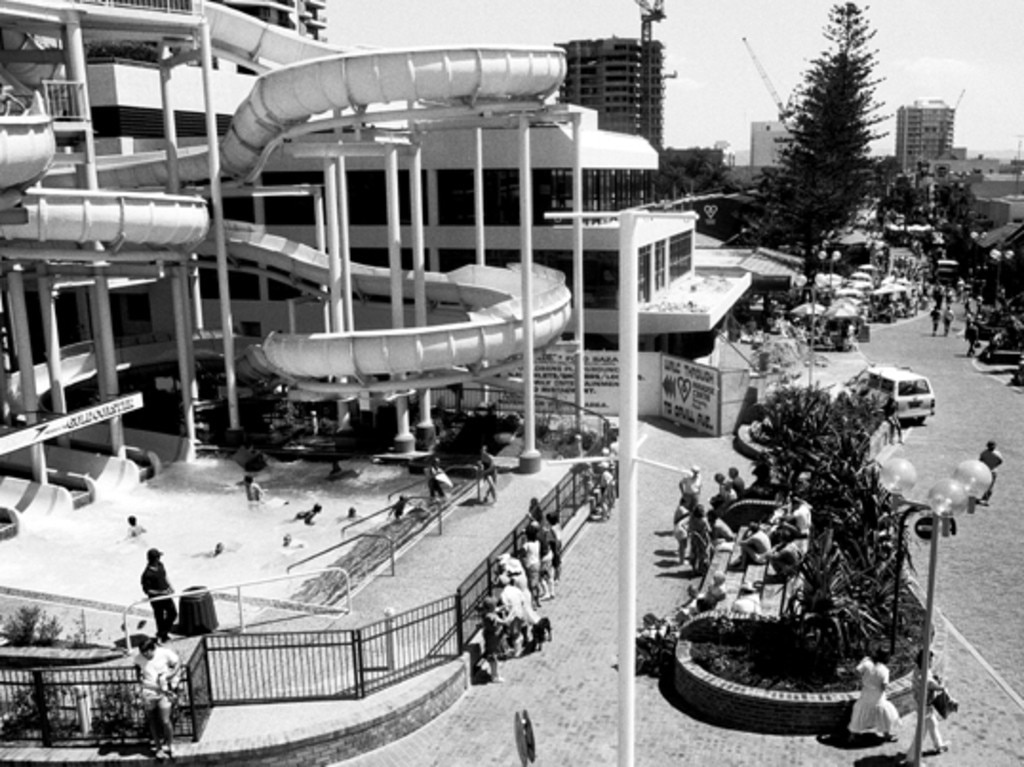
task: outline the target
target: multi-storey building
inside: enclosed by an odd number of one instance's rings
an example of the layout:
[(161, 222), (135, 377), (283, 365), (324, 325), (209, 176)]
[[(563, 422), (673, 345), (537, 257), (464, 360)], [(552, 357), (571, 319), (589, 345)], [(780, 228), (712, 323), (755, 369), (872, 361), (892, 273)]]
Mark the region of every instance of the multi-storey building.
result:
[(560, 101), (590, 108), (598, 111), (598, 125), (600, 129), (642, 136), (658, 149), (663, 145), (663, 107), (664, 97), (663, 48), (661, 43), (653, 40), (645, 46), (641, 40), (614, 37), (609, 39), (577, 40), (559, 44), (567, 53), (568, 71), (560, 90)]
[(215, 0), (227, 6), (247, 14), (263, 22), (295, 31), (305, 36), (322, 41), (326, 41), (326, 10), (327, 0)]
[(791, 133), (784, 123), (780, 121), (761, 121), (751, 123), (751, 136), (750, 167), (777, 167), (779, 163), (779, 154), (782, 148), (791, 138)]
[(897, 111), (896, 158), (904, 171), (912, 170), (917, 162), (944, 158), (953, 151), (955, 110), (940, 99), (918, 99), (913, 104), (900, 107)]

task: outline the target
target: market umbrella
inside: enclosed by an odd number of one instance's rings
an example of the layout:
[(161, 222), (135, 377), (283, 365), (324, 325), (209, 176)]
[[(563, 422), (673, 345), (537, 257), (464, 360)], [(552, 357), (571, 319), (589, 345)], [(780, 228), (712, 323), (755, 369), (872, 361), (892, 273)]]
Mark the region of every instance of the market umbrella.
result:
[(862, 291), (869, 290), (873, 289), (873, 283), (868, 280), (855, 280), (849, 283), (847, 287)]
[(855, 288), (848, 287), (844, 287), (836, 291), (835, 295), (839, 298), (858, 298), (862, 296), (862, 291)]
[(862, 270), (858, 270), (860, 271), (855, 272), (850, 275), (850, 280), (869, 280), (869, 281), (873, 279), (873, 276)]
[(825, 312), (826, 307), (822, 305), (814, 303), (804, 303), (790, 310), (791, 315), (800, 317), (809, 316), (812, 314), (821, 315)]
[(856, 307), (846, 303), (841, 303), (834, 305), (827, 310), (824, 316), (827, 318), (841, 319), (850, 318), (850, 319), (859, 317), (860, 313)]
[(883, 295), (888, 295), (907, 292), (907, 288), (905, 286), (894, 284), (886, 284), (877, 289), (872, 291), (872, 295), (880, 296)]

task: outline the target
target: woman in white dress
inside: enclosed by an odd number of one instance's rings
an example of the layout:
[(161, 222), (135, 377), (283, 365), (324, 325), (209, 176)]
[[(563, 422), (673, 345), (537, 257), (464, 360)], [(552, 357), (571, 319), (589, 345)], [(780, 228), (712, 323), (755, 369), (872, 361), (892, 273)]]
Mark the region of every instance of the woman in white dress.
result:
[(888, 654), (879, 649), (870, 657), (863, 658), (856, 668), (861, 678), (861, 690), (860, 695), (854, 706), (848, 729), (851, 736), (872, 734), (883, 737), (886, 741), (893, 741), (897, 739), (895, 732), (900, 725), (900, 716), (892, 702), (887, 699), (886, 691), (889, 681), (889, 670), (884, 664)]

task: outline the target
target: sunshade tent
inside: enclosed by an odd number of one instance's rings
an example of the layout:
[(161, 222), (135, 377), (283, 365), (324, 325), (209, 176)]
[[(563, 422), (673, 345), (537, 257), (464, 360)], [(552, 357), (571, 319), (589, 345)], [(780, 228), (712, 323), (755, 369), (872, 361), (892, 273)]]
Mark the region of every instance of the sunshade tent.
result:
[(826, 307), (822, 305), (814, 303), (804, 303), (790, 310), (790, 314), (794, 316), (809, 316), (812, 314), (821, 315), (826, 311)]
[(867, 280), (855, 280), (848, 283), (847, 287), (863, 291), (866, 290), (870, 290), (874, 287), (872, 282)]
[(856, 307), (846, 303), (832, 305), (825, 313), (825, 317), (831, 319), (852, 319), (860, 316), (858, 309)]
[(850, 277), (851, 280), (871, 280), (873, 279), (871, 275), (861, 270), (851, 274)]
[(880, 296), (885, 295), (890, 295), (900, 293), (904, 293), (908, 291), (906, 286), (894, 284), (886, 284), (877, 289), (872, 291), (872, 295)]
[(862, 296), (862, 291), (855, 288), (847, 287), (843, 287), (836, 291), (835, 295), (840, 298), (858, 298)]

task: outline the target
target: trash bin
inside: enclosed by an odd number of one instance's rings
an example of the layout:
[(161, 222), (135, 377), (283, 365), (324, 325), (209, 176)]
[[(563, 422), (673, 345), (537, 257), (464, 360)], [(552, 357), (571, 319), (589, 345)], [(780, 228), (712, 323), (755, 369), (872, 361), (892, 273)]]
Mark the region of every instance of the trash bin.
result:
[(194, 636), (213, 632), (219, 627), (212, 594), (205, 590), (205, 586), (193, 586), (184, 590), (179, 601), (179, 632), (186, 636)]

